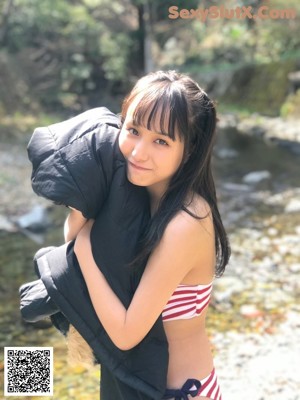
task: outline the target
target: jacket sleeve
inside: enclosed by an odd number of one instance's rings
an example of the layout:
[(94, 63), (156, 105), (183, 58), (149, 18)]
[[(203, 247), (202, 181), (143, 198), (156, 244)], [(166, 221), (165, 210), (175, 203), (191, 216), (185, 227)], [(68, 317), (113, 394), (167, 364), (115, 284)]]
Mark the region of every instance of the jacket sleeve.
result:
[(124, 161), (119, 149), (117, 141), (120, 125), (118, 117), (105, 108), (101, 107), (87, 111), (68, 120), (50, 126), (35, 129), (27, 148), (29, 158), (32, 164), (32, 174), (31, 178), (33, 190), (40, 196), (44, 197), (56, 203), (72, 207), (80, 211), (87, 218), (95, 218), (104, 202), (107, 196), (115, 166), (117, 161)]

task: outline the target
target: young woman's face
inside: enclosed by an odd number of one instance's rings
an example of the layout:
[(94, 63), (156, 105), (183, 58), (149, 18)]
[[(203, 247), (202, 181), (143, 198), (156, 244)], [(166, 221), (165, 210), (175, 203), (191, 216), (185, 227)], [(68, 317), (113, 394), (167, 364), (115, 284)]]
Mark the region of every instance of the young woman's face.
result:
[[(126, 116), (119, 138), (119, 143), (120, 149), (127, 161), (127, 176), (129, 181), (135, 185), (147, 187), (150, 194), (156, 198), (160, 198), (166, 190), (170, 180), (177, 170), (180, 165), (183, 158), (184, 150), (184, 142), (179, 140), (178, 134), (175, 136), (177, 140), (173, 141), (170, 137), (158, 132), (149, 130), (142, 126), (135, 126), (133, 123), (133, 113), (137, 102), (133, 101), (129, 107)], [(153, 126), (159, 126), (158, 123)]]

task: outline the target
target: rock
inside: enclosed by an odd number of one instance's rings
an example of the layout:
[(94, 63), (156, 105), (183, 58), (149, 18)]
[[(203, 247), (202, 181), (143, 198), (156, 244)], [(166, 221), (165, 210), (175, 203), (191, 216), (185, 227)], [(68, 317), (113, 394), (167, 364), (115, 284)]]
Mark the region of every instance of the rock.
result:
[(277, 236), (278, 234), (278, 230), (275, 228), (271, 227), (269, 228), (268, 228), (267, 232), (269, 235), (270, 236)]
[(42, 230), (46, 229), (49, 225), (49, 221), (46, 210), (43, 206), (37, 205), (29, 212), (20, 217), (16, 220), (16, 223), (20, 228), (25, 229), (29, 229), (35, 231)]
[(260, 242), (263, 247), (269, 247), (271, 243), (271, 239), (269, 237), (265, 236), (263, 236), (262, 238), (261, 236)]
[(214, 284), (215, 288), (214, 289), (214, 297), (217, 302), (219, 302), (228, 301), (232, 295), (232, 294), (239, 293), (243, 292), (245, 289), (245, 285), (242, 281), (242, 280), (237, 277), (223, 276), (220, 280), (216, 280)]
[(252, 243), (258, 242), (256, 241), (262, 237), (262, 233), (261, 230), (257, 229), (244, 228), (240, 230), (240, 233), (243, 234), (244, 237), (249, 239), (254, 242)]
[(248, 192), (252, 189), (249, 186), (241, 184), (239, 184), (231, 182), (227, 182), (223, 184), (222, 187), (224, 189), (231, 192), (233, 191), (244, 192)]
[(256, 136), (261, 137), (265, 134), (266, 130), (264, 126), (256, 123), (256, 118), (252, 119), (245, 119), (241, 121), (237, 124), (237, 130), (242, 133), (245, 134), (252, 136)]
[(293, 91), (296, 92), (300, 87), (300, 71), (289, 72), (288, 77), (289, 81), (292, 83), (293, 87)]
[(264, 268), (267, 269), (269, 269), (273, 267), (274, 263), (273, 259), (269, 256), (268, 255), (264, 257), (263, 257), (260, 262), (259, 265)]
[[(280, 145), (285, 147), (292, 152), (296, 154), (300, 154), (300, 122), (298, 110), (299, 96), (299, 90), (296, 94), (290, 96), (285, 104), (284, 102), (283, 107), (291, 109), (291, 105), (294, 110), (290, 115), (288, 119), (279, 117), (268, 117), (255, 113), (248, 117), (241, 117), (237, 115), (230, 115), (222, 114), (218, 126), (221, 130), (225, 130), (229, 128), (235, 128), (237, 132), (245, 135), (262, 137), (265, 141), (276, 145)], [(289, 98), (292, 96), (295, 98)]]
[(285, 207), (284, 211), (287, 213), (291, 213), (298, 212), (300, 211), (300, 200), (296, 199), (291, 199)]
[(218, 128), (223, 129), (233, 128), (237, 126), (238, 120), (238, 115), (233, 113), (227, 113), (225, 114), (219, 114)]
[(244, 218), (246, 214), (251, 212), (251, 208), (250, 207), (246, 207), (242, 210), (236, 211), (230, 211), (226, 212), (226, 214), (223, 218), (227, 225), (233, 224), (240, 220)]
[(248, 198), (252, 203), (254, 202), (258, 202), (260, 203), (266, 200), (270, 195), (270, 191), (265, 190), (263, 191), (257, 191), (250, 193), (249, 194)]
[(300, 263), (294, 263), (296, 264), (292, 264), (289, 266), (289, 270), (294, 273), (299, 273), (300, 271)]
[(252, 136), (261, 136), (268, 141), (271, 141), (275, 143), (281, 144), (285, 141), (287, 145), (290, 141), (291, 146), (292, 146), (300, 141), (300, 120), (295, 118), (287, 120), (279, 117), (271, 118), (253, 114), (252, 116), (243, 119), (237, 123), (236, 127), (238, 132)]
[(261, 310), (258, 309), (255, 305), (251, 304), (245, 304), (240, 307), (240, 314), (248, 318), (255, 318), (262, 315), (263, 314)]
[(251, 172), (246, 175), (243, 177), (243, 181), (244, 183), (253, 184), (257, 183), (265, 179), (269, 179), (271, 177), (271, 173), (269, 171), (263, 170), (265, 171), (257, 171)]
[(9, 232), (16, 232), (17, 230), (17, 229), (14, 223), (11, 222), (6, 216), (2, 215), (0, 215), (0, 230), (1, 230)]
[(223, 149), (219, 149), (216, 153), (217, 157), (221, 159), (232, 159), (237, 157), (238, 156), (238, 152), (236, 150), (228, 148), (221, 148)]
[[(292, 188), (279, 193), (274, 194), (265, 199), (264, 202), (267, 205), (274, 206), (287, 207), (288, 204), (291, 203), (291, 209), (298, 207), (298, 202), (297, 199), (300, 198), (300, 188)], [(293, 200), (297, 200), (297, 206), (295, 201)]]

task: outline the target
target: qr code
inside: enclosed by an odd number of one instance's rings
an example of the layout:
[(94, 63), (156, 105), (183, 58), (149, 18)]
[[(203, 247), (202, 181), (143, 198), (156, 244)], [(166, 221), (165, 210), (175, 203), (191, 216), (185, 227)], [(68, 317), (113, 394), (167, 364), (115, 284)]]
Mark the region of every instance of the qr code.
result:
[(4, 396), (53, 396), (53, 347), (4, 347)]

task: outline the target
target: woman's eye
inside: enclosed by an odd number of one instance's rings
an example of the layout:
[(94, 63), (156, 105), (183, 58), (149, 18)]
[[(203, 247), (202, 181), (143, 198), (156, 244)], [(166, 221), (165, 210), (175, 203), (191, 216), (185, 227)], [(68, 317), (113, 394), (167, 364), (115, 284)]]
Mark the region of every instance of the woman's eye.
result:
[(136, 137), (138, 135), (138, 131), (134, 128), (128, 128), (128, 132), (131, 134), (135, 135)]
[(168, 144), (165, 140), (161, 139), (157, 139), (156, 142), (157, 143), (161, 145), (168, 145)]

